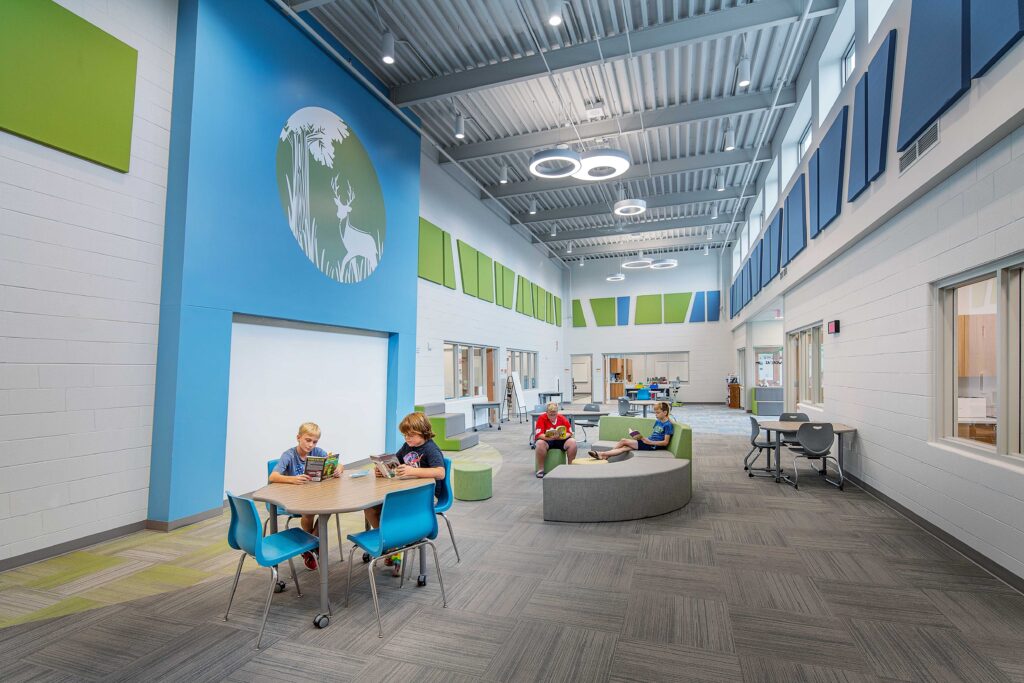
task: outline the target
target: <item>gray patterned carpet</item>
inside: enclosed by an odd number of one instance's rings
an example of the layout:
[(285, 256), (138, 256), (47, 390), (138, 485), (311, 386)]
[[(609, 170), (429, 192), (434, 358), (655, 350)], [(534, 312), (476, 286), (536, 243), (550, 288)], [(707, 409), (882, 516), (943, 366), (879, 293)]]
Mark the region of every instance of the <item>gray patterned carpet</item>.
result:
[(749, 479), (742, 470), (744, 419), (721, 408), (686, 409), (677, 417), (694, 424), (696, 486), (692, 504), (675, 514), (633, 522), (577, 525), (544, 523), (541, 518), (541, 482), (534, 478), (526, 426), (511, 424), (481, 437), (502, 452), (505, 462), (494, 482), (495, 498), (479, 503), (456, 503), (451, 516), (464, 561), (457, 565), (445, 530), (438, 540), (449, 606), (444, 609), (433, 570), (427, 587), (398, 589), (397, 579), (380, 576), (385, 638), (378, 639), (365, 571), (358, 572), (350, 608), (340, 606), (346, 568), (332, 551), (331, 583), (336, 615), (327, 630), (311, 626), (318, 599), (315, 575), (305, 574), (306, 593), (298, 599), (292, 586), (274, 599), (262, 652), (252, 650), (266, 586), (263, 574), (243, 575), (229, 623), (221, 620), (230, 581), (221, 578), (185, 590), (0, 631), (0, 676), (3, 680), (374, 681), (1024, 681), (1024, 598), (856, 487), (840, 492), (823, 485), (808, 471), (799, 491), (766, 479)]

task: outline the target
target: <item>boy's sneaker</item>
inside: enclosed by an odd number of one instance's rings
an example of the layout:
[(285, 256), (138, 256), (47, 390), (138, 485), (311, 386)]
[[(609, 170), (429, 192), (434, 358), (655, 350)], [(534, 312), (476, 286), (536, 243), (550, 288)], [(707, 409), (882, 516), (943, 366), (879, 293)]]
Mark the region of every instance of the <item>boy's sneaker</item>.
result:
[(307, 551), (302, 554), (302, 558), (305, 565), (308, 570), (312, 571), (316, 571), (318, 567), (317, 558), (315, 554), (311, 551)]

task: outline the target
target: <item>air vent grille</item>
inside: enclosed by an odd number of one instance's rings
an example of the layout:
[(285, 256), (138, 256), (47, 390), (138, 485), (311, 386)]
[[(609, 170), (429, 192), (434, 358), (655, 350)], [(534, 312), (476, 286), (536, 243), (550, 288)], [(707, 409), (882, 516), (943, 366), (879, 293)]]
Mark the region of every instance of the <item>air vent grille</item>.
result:
[(936, 121), (917, 138), (900, 157), (899, 162), (899, 171), (901, 175), (904, 172), (909, 168), (923, 155), (937, 144), (939, 140), (938, 129), (938, 121)]

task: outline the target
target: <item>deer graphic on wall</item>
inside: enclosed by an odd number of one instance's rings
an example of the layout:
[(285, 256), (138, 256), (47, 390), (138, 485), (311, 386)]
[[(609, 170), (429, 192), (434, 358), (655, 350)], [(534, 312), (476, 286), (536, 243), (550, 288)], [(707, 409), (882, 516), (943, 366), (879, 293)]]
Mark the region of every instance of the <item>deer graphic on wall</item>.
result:
[(367, 232), (359, 229), (351, 223), (349, 216), (356, 196), (352, 188), (351, 183), (347, 181), (347, 201), (341, 201), (339, 185), (339, 179), (336, 174), (331, 182), (339, 223), (339, 234), (347, 252), (340, 265), (341, 282), (359, 282), (374, 271), (378, 264), (380, 256), (380, 249), (374, 236)]

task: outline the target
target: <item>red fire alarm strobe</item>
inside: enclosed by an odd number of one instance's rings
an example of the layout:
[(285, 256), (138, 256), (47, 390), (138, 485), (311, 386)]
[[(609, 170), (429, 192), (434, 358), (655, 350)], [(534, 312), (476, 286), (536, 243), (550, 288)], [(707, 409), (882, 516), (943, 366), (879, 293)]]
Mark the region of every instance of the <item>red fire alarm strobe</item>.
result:
[(840, 331), (840, 321), (838, 320), (828, 321), (828, 328), (827, 330), (828, 334), (838, 334)]

